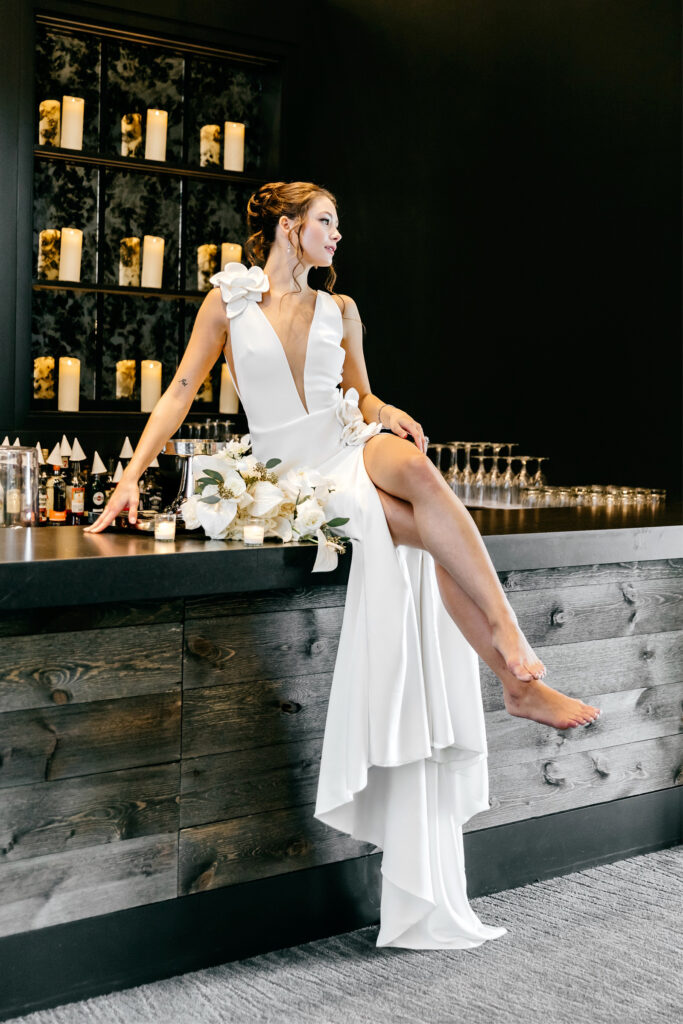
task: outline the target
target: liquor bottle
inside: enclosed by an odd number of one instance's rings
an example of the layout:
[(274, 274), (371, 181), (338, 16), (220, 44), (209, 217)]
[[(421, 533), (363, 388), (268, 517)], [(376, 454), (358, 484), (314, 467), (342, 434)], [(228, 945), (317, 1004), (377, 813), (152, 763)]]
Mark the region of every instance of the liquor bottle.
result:
[(5, 527), (5, 495), (4, 488), (0, 480), (0, 527)]
[(105, 466), (97, 451), (94, 454), (91, 470), (86, 487), (85, 507), (87, 511), (101, 512), (107, 499), (107, 488), (109, 479), (109, 475)]
[(79, 525), (83, 522), (85, 507), (85, 482), (81, 467), (80, 460), (74, 460), (70, 486), (71, 497), (68, 522), (72, 525)]
[(48, 517), (50, 525), (64, 525), (67, 519), (66, 502), (66, 488), (61, 470), (62, 470), (61, 463), (52, 465), (53, 475), (51, 479), (52, 487), (52, 500), (48, 512)]
[(48, 520), (47, 495), (48, 467), (44, 463), (39, 466), (39, 524), (46, 524)]
[(5, 514), (5, 525), (8, 526), (20, 525), (21, 499), (21, 493), (19, 468), (10, 462), (7, 467), (7, 474), (4, 498)]

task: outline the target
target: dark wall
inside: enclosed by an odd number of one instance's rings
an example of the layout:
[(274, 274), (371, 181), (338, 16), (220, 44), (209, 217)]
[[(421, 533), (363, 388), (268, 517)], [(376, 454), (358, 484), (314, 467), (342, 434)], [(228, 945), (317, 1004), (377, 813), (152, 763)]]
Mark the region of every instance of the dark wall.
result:
[[(355, 297), (368, 330), (364, 348), (373, 391), (417, 416), (432, 439), (517, 440), (521, 451), (552, 456), (547, 468), (552, 482), (638, 483), (681, 493), (680, 183), (679, 119), (680, 11), (674, 0), (475, 0), (332, 0), (194, 5), (180, 0), (74, 4), (46, 1), (41, 8), (86, 8), (101, 20), (123, 19), (138, 26), (152, 15), (161, 31), (229, 29), (255, 45), (279, 47), (288, 54), (282, 177), (317, 180), (337, 194), (343, 238), (337, 259), (338, 289)], [(23, 157), (16, 91), (27, 79), (26, 27), (30, 5), (6, 0), (11, 9), (2, 41), (0, 151), (3, 195), (15, 195), (18, 180), (30, 176), (30, 150)], [(3, 203), (0, 256), (0, 355), (11, 376), (16, 258), (29, 225)], [(7, 421), (10, 383), (5, 375), (0, 383), (0, 429)], [(27, 327), (25, 310), (17, 309), (19, 337)]]
[(432, 439), (518, 440), (521, 452), (550, 455), (549, 477), (555, 483), (632, 483), (681, 490), (680, 190), (680, 9), (672, 0), (515, 0), (479, 0), (455, 4), (447, 0), (328, 0), (327, 30), (311, 43), (310, 107), (294, 175), (324, 182), (338, 197), (342, 240), (337, 261), (338, 289), (355, 297), (367, 327), (366, 356), (373, 392), (419, 418)]

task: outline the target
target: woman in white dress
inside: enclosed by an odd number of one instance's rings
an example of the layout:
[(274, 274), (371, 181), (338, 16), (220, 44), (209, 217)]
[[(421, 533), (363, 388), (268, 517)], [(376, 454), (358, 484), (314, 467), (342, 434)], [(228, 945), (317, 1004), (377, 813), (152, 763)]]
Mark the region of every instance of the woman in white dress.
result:
[[(546, 669), (523, 635), (472, 517), (427, 456), (423, 427), (408, 413), (371, 393), (363, 352), (361, 319), (353, 298), (331, 292), (336, 276), (332, 263), (341, 236), (334, 195), (306, 181), (263, 185), (248, 201), (250, 268), (231, 263), (211, 280), (216, 286), (201, 304), (187, 348), (173, 380), (155, 407), (122, 478), (98, 520), (83, 532), (98, 533), (127, 505), (131, 522), (137, 517), (139, 477), (183, 421), (202, 382), (223, 350), (248, 419), (253, 452), (259, 459), (282, 458), (277, 473), (299, 465), (316, 468), (336, 484), (326, 512), (350, 517), (341, 531), (352, 538), (353, 550), (344, 614), (327, 715), (315, 816), (332, 826), (383, 849), (381, 926), (377, 944), (422, 948), (464, 948), (504, 934), (507, 929), (482, 925), (467, 902), (461, 824), (488, 807), (487, 751), (476, 653), (500, 678), (507, 712), (561, 729), (587, 725), (598, 717), (600, 709), (563, 694), (542, 682)], [(314, 291), (306, 281), (311, 267), (329, 267), (325, 291)]]

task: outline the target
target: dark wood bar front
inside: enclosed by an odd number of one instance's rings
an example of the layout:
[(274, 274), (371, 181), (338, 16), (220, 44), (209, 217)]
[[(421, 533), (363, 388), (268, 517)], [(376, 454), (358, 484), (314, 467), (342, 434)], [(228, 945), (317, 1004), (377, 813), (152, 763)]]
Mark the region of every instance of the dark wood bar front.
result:
[[(79, 527), (0, 531), (0, 1013), (3, 1017), (371, 924), (379, 919), (381, 852), (325, 826), (313, 816), (327, 704), (343, 611), (351, 552), (341, 557), (335, 573), (311, 574), (316, 546), (268, 542), (261, 548), (201, 540), (198, 534), (164, 544), (142, 535), (84, 535)], [(545, 662), (550, 684), (602, 708), (601, 719), (584, 729), (555, 730), (506, 714), (499, 682), (482, 663), (481, 676), (489, 749), (490, 809), (465, 826), (470, 897), (680, 842), (683, 672), (683, 529), (680, 503), (645, 513), (609, 517), (582, 509), (473, 512), (524, 631)]]

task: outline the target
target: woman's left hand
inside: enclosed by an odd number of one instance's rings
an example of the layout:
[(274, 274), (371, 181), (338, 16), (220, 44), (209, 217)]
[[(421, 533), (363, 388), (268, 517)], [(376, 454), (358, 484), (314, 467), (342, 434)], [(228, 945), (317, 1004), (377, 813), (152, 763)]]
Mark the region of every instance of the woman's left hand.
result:
[(383, 417), (385, 426), (398, 436), (404, 438), (410, 435), (418, 448), (421, 452), (426, 453), (427, 445), (427, 440), (421, 425), (404, 411), (393, 406), (391, 406)]

